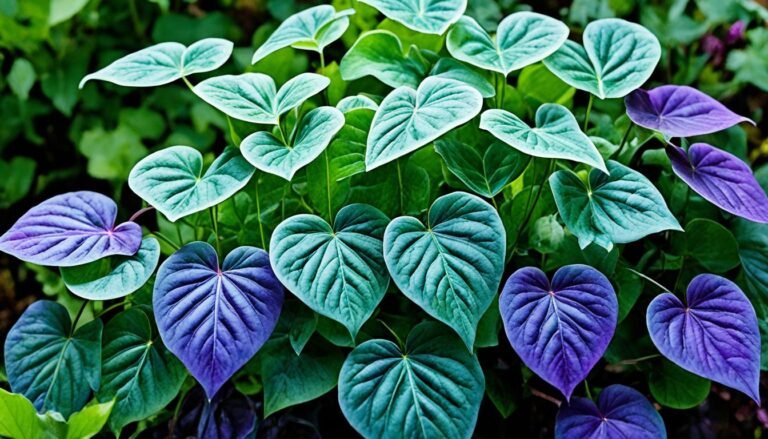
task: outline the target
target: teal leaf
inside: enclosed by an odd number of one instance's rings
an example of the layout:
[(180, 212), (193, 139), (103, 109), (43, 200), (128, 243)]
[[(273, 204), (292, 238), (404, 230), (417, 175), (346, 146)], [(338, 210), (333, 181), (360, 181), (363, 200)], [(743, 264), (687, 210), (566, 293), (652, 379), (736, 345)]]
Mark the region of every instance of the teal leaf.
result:
[(583, 36), (584, 47), (569, 40), (556, 52), (544, 60), (545, 65), (562, 80), (575, 88), (589, 92), (601, 99), (610, 98), (621, 98), (641, 86), (649, 79), (660, 59), (661, 49), (659, 42), (655, 36), (643, 26), (620, 19), (611, 18), (594, 21), (586, 26)]
[(403, 156), (424, 146), (451, 130), (469, 121), (479, 113), (482, 107), (482, 96), (475, 88), (457, 81), (448, 79), (429, 77), (420, 84), (417, 90), (407, 87), (401, 87), (394, 90), (384, 99), (374, 117), (367, 140), (366, 161), (366, 170), (369, 171)]
[(311, 111), (302, 118), (298, 126), (296, 136), (286, 144), (270, 132), (256, 132), (243, 139), (240, 148), (245, 159), (258, 169), (268, 173), (276, 175), (290, 181), (298, 170), (310, 163), (322, 153), (336, 134), (344, 125), (344, 115), (334, 107), (320, 107)]
[(157, 240), (153, 238), (143, 238), (137, 253), (132, 256), (114, 256), (102, 259), (83, 265), (71, 267), (61, 267), (62, 280), (70, 291), (77, 296), (90, 300), (110, 300), (120, 298), (132, 293), (140, 288), (149, 280), (158, 264), (160, 253), (160, 246)]
[(596, 169), (592, 170), (586, 183), (581, 180), (578, 175), (568, 170), (557, 171), (548, 179), (560, 214), (568, 228), (578, 239), (580, 247), (584, 249), (592, 242), (610, 251), (614, 244), (631, 243), (648, 235), (666, 230), (682, 231), (681, 226), (669, 210), (662, 196), (649, 180), (640, 173), (614, 161), (608, 161), (607, 166), (610, 176)]
[(389, 218), (373, 207), (361, 204), (351, 204), (338, 211), (333, 228), (325, 220), (313, 215), (298, 215), (288, 218), (275, 229), (270, 244), (270, 259), (276, 275), (283, 285), (313, 310), (344, 325), (354, 339), (363, 324), (372, 314), (387, 290), (389, 278), (383, 256), (383, 234)]
[(202, 81), (194, 87), (194, 92), (203, 100), (233, 118), (257, 124), (267, 124), (274, 125), (278, 124), (280, 116), (298, 106), (311, 97), (324, 90), (330, 83), (329, 79), (321, 75), (313, 73), (303, 73), (287, 81), (278, 91), (273, 80), (270, 76), (259, 73), (247, 73), (239, 75), (225, 75), (213, 77)]
[(467, 6), (467, 0), (359, 0), (367, 4), (382, 12), (386, 17), (420, 33), (441, 35), (462, 16)]
[(203, 175), (203, 155), (194, 148), (186, 146), (172, 146), (156, 152), (148, 156), (135, 165), (130, 174), (128, 183), (133, 192), (153, 206), (173, 222), (183, 217), (219, 204), (233, 195), (247, 184), (255, 170), (241, 155), (237, 149), (228, 148), (215, 160)]
[(473, 18), (465, 16), (452, 28), (447, 37), (447, 47), (451, 55), (455, 58), (480, 68), (497, 72), (505, 76), (512, 72), (542, 60), (556, 51), (567, 39), (569, 32), (568, 27), (560, 21), (544, 15), (532, 12), (519, 12), (508, 15), (499, 25), (494, 39)]
[(81, 89), (88, 80), (104, 80), (121, 86), (138, 87), (149, 87), (167, 84), (191, 74), (212, 71), (224, 64), (229, 58), (233, 49), (233, 43), (224, 39), (214, 38), (206, 38), (186, 47), (180, 43), (166, 42), (154, 45), (123, 57), (115, 61), (103, 69), (85, 76), (78, 85)]
[(457, 80), (473, 87), (485, 98), (489, 98), (495, 96), (496, 92), (494, 85), (489, 82), (485, 75), (476, 69), (451, 58), (440, 58), (431, 70), (430, 75), (436, 77)]
[(366, 96), (362, 95), (346, 96), (336, 104), (336, 108), (343, 113), (346, 113), (358, 109), (365, 109), (375, 111), (379, 108), (377, 102)]
[(505, 230), (498, 214), (494, 208), (478, 197), (462, 192), (455, 192), (437, 199), (430, 208), (426, 226), (414, 217), (398, 217), (387, 226), (384, 237), (384, 257), (391, 276), (401, 291), (429, 314), (452, 328), (461, 337), (468, 349), (472, 349), (478, 322), (490, 305), (498, 289), (504, 266), (506, 242)]
[(575, 118), (567, 108), (557, 104), (544, 104), (536, 111), (536, 127), (532, 128), (515, 115), (504, 110), (491, 109), (484, 112), (481, 117), (480, 128), (488, 131), (497, 138), (526, 154), (536, 157), (555, 159), (565, 159), (587, 164), (604, 172), (608, 172), (602, 157), (597, 149), (588, 136), (582, 132)]
[(418, 47), (412, 45), (409, 50), (404, 51), (401, 41), (394, 33), (384, 30), (374, 30), (363, 33), (350, 49), (346, 52), (339, 65), (341, 76), (346, 81), (351, 81), (370, 75), (392, 88), (403, 86), (417, 87), (428, 71), (430, 65), (420, 56)]
[(460, 439), (471, 438), (476, 423), (484, 391), (485, 381), (480, 364), (476, 356), (468, 352), (454, 335), (445, 331), (441, 325), (433, 322), (423, 322), (412, 329), (403, 348), (387, 340), (377, 339), (368, 341), (355, 348), (344, 361), (339, 378), (339, 404), (346, 419), (364, 438), (385, 438), (406, 436), (421, 439), (442, 437)]

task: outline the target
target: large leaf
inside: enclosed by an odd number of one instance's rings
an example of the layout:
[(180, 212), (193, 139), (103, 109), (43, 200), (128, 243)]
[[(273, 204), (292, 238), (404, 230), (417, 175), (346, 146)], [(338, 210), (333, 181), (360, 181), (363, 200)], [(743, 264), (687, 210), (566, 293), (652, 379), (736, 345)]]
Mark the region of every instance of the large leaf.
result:
[(583, 35), (584, 48), (573, 41), (566, 41), (564, 45), (552, 55), (544, 60), (545, 65), (562, 80), (575, 88), (586, 91), (602, 99), (623, 97), (644, 84), (650, 77), (659, 61), (661, 54), (661, 48), (656, 36), (640, 25), (614, 18), (597, 20), (588, 24)]
[(489, 306), (499, 286), (504, 265), (506, 243), (504, 227), (495, 209), (478, 197), (462, 192), (456, 192), (437, 199), (430, 209), (426, 226), (414, 217), (398, 217), (387, 226), (384, 237), (384, 256), (389, 271), (400, 290), (429, 314), (454, 329), (465, 343), (468, 349), (472, 349), (478, 322)]
[(204, 242), (193, 242), (183, 247), (166, 260), (159, 269), (154, 289), (153, 302), (160, 335), (167, 346), (185, 365), (190, 372), (202, 385), (210, 400), (227, 380), (258, 351), (271, 334), (277, 322), (283, 302), (283, 289), (271, 269), (267, 252), (254, 247), (240, 247), (229, 253), (220, 267), (218, 257), (213, 247)]
[(262, 171), (276, 175), (290, 181), (298, 170), (310, 163), (324, 151), (338, 131), (344, 126), (344, 115), (335, 108), (326, 106), (314, 109), (304, 116), (298, 123), (296, 135), (291, 139), (279, 139), (270, 132), (257, 132), (246, 137), (242, 142), (240, 146), (243, 156), (254, 166)]
[(367, 141), (366, 162), (366, 170), (371, 170), (416, 150), (438, 138), (452, 129), (463, 124), (476, 116), (482, 108), (482, 96), (475, 88), (451, 79), (429, 77), (420, 84), (417, 90), (407, 87), (401, 87), (394, 90), (384, 99), (374, 117)]
[(632, 242), (651, 234), (666, 230), (682, 231), (680, 225), (668, 209), (662, 196), (647, 178), (638, 172), (614, 161), (607, 161), (608, 176), (597, 169), (592, 170), (586, 183), (581, 180), (577, 174), (567, 170), (562, 170), (553, 174), (549, 180), (558, 210), (569, 229), (578, 238), (580, 247), (584, 250), (592, 241), (609, 251), (615, 244)]
[(534, 267), (528, 267), (517, 270), (506, 282), (500, 298), (500, 308), (507, 336), (512, 346), (528, 367), (545, 380), (557, 388), (569, 399), (574, 389), (588, 374), (604, 353), (615, 331), (618, 313), (617, 297), (610, 282), (602, 273), (586, 265), (568, 265), (559, 269), (550, 282), (545, 273)]
[(536, 116), (536, 127), (532, 128), (515, 115), (504, 110), (493, 109), (485, 111), (481, 117), (480, 128), (488, 131), (499, 139), (524, 153), (536, 157), (572, 160), (590, 165), (604, 172), (608, 172), (602, 157), (597, 149), (588, 136), (582, 132), (575, 118), (567, 108), (557, 104), (544, 104), (537, 109)]
[(80, 81), (79, 88), (83, 87), (88, 80), (104, 80), (121, 86), (142, 87), (151, 87), (170, 83), (191, 74), (212, 71), (224, 64), (229, 58), (233, 49), (233, 43), (224, 39), (214, 38), (206, 38), (186, 47), (182, 44), (173, 42), (166, 42), (154, 45), (123, 57), (100, 70), (86, 76)]
[(528, 65), (538, 62), (555, 52), (567, 39), (570, 30), (565, 24), (548, 16), (532, 12), (519, 12), (508, 15), (499, 25), (494, 39), (473, 18), (465, 16), (452, 28), (447, 37), (447, 48), (453, 57), (483, 69), (495, 71), (505, 76)]
[(454, 335), (443, 330), (442, 326), (433, 322), (425, 322), (416, 326), (410, 333), (403, 349), (390, 341), (378, 339), (365, 342), (354, 349), (345, 360), (339, 379), (339, 402), (343, 413), (352, 426), (365, 438), (407, 437), (424, 439), (442, 437), (461, 439), (471, 437), (477, 419), (484, 388), (484, 376), (476, 356), (469, 353)]
[(296, 215), (285, 220), (275, 229), (270, 244), (270, 258), (278, 279), (295, 295), (316, 312), (337, 321), (346, 327), (354, 339), (364, 322), (370, 317), (387, 290), (389, 278), (382, 251), (382, 238), (389, 219), (378, 210), (368, 205), (352, 204), (341, 209), (336, 216), (333, 228), (320, 217), (312, 215)]
[(83, 408), (90, 398), (91, 391), (99, 388), (101, 369), (98, 361), (92, 361), (101, 357), (102, 324), (100, 320), (95, 320), (74, 331), (68, 312), (62, 305), (49, 301), (37, 301), (28, 307), (9, 332), (5, 344), (5, 364), (8, 381), (13, 391), (22, 394), (30, 400), (39, 412), (56, 411), (67, 417)]
[(0, 250), (26, 262), (54, 266), (72, 266), (86, 264), (107, 256), (118, 255), (129, 256), (135, 254), (140, 245), (142, 233), (140, 225), (129, 221), (115, 226), (117, 207), (114, 201), (103, 195), (94, 192), (82, 191), (63, 194), (49, 199), (29, 210), (4, 234), (0, 238)]
[(133, 192), (153, 206), (173, 222), (183, 217), (219, 204), (232, 196), (247, 184), (255, 170), (242, 156), (236, 148), (226, 148), (203, 174), (203, 156), (198, 150), (187, 146), (172, 146), (156, 152), (148, 156), (135, 165), (130, 174), (128, 183)]
[(664, 356), (682, 368), (696, 374), (736, 389), (748, 395), (760, 405), (759, 387), (761, 342), (755, 310), (747, 297), (733, 282), (715, 275), (703, 274), (695, 277), (688, 286), (686, 305), (671, 293), (664, 293), (656, 297), (647, 308), (647, 323), (652, 341)]
[(467, 6), (467, 0), (359, 0), (363, 3), (369, 4), (391, 19), (411, 29), (421, 33), (441, 35), (455, 22), (462, 16)]
[(414, 46), (405, 51), (399, 38), (394, 33), (384, 30), (374, 30), (362, 34), (354, 44), (346, 53), (342, 59), (339, 66), (342, 77), (345, 81), (351, 81), (369, 75), (392, 87), (408, 86), (416, 88), (427, 73), (429, 65), (420, 55), (418, 47)]

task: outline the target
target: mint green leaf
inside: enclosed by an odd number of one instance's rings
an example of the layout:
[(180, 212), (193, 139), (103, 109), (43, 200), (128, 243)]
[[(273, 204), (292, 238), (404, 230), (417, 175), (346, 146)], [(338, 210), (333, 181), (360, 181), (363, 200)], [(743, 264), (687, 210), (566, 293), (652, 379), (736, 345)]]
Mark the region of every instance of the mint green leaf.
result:
[(470, 86), (454, 80), (430, 77), (420, 84), (417, 90), (407, 87), (401, 87), (394, 90), (384, 99), (374, 117), (367, 141), (366, 160), (366, 170), (369, 171), (418, 149), (437, 139), (442, 135), (474, 118), (482, 109), (482, 96), (477, 90)]
[(7, 77), (7, 82), (11, 90), (20, 100), (25, 101), (28, 99), (29, 93), (36, 80), (36, 73), (32, 64), (27, 60), (23, 58), (17, 58), (12, 65)]
[(484, 392), (485, 380), (477, 357), (468, 352), (454, 335), (445, 331), (443, 326), (433, 322), (425, 322), (414, 327), (407, 339), (404, 349), (387, 340), (378, 339), (365, 342), (354, 349), (343, 363), (339, 379), (339, 403), (344, 416), (363, 437), (370, 438), (408, 437), (423, 439), (440, 437), (460, 439), (469, 439), (473, 433)]
[(699, 405), (706, 399), (710, 392), (711, 384), (710, 380), (700, 377), (681, 368), (666, 359), (662, 359), (662, 367), (654, 366), (650, 374), (648, 382), (650, 392), (658, 403), (664, 406), (680, 410), (690, 409)]
[(218, 38), (206, 38), (186, 47), (180, 43), (168, 42), (157, 44), (120, 58), (101, 70), (87, 75), (80, 81), (79, 88), (83, 87), (88, 80), (102, 80), (123, 86), (136, 87), (149, 87), (167, 84), (191, 74), (212, 71), (224, 64), (229, 58), (233, 49), (233, 42)]
[(407, 86), (416, 87), (429, 70), (429, 64), (420, 56), (418, 47), (412, 45), (406, 53), (399, 39), (394, 33), (384, 30), (374, 30), (363, 33), (347, 52), (342, 59), (339, 66), (342, 78), (346, 81), (352, 81), (370, 75), (387, 85), (394, 87)]
[(489, 82), (485, 75), (476, 69), (462, 63), (451, 58), (440, 58), (430, 72), (430, 76), (455, 80), (462, 82), (475, 88), (485, 98), (489, 98), (495, 96), (496, 92), (494, 85)]
[(504, 266), (506, 242), (505, 230), (498, 214), (494, 208), (478, 197), (462, 192), (455, 192), (437, 199), (430, 208), (426, 226), (414, 217), (398, 217), (387, 226), (384, 237), (384, 257), (391, 276), (401, 291), (430, 315), (446, 324), (459, 334), (469, 350), (472, 349), (478, 322), (489, 306), (499, 286)]
[(515, 115), (504, 110), (493, 109), (485, 111), (481, 117), (480, 128), (488, 131), (497, 138), (526, 154), (536, 157), (555, 159), (566, 159), (588, 164), (593, 167), (607, 173), (604, 161), (598, 150), (586, 134), (582, 132), (575, 118), (567, 108), (557, 104), (544, 104), (536, 111), (536, 127), (532, 128)]
[(631, 243), (648, 235), (666, 230), (683, 231), (678, 222), (669, 210), (662, 196), (647, 178), (638, 172), (614, 161), (608, 161), (607, 166), (610, 176), (594, 168), (590, 173), (587, 185), (572, 171), (565, 170), (557, 171), (548, 179), (560, 214), (568, 228), (578, 239), (580, 247), (584, 249), (592, 242), (610, 251), (614, 244)]
[(283, 285), (313, 310), (344, 325), (354, 338), (363, 324), (370, 317), (387, 290), (389, 278), (382, 254), (382, 238), (389, 219), (377, 209), (363, 204), (351, 204), (338, 211), (333, 228), (325, 220), (313, 215), (296, 215), (282, 222), (274, 231), (270, 244), (270, 259), (276, 275)]
[(555, 52), (567, 39), (569, 32), (568, 27), (560, 21), (541, 14), (530, 12), (519, 12), (508, 15), (499, 25), (494, 39), (475, 20), (467, 16), (461, 18), (448, 34), (447, 47), (452, 57), (483, 69), (499, 72), (505, 76), (528, 65), (538, 62)]
[(290, 181), (297, 171), (317, 158), (326, 148), (336, 134), (344, 125), (344, 115), (334, 107), (319, 107), (306, 114), (299, 123), (295, 137), (287, 145), (270, 132), (257, 132), (246, 137), (242, 142), (240, 146), (243, 156), (254, 166), (258, 169), (281, 177)]
[(136, 255), (130, 256), (115, 256), (101, 259), (85, 265), (61, 268), (61, 276), (68, 289), (77, 296), (90, 300), (109, 300), (123, 297), (139, 289), (149, 280), (158, 264), (160, 253), (160, 246), (157, 240), (153, 238), (144, 238)]
[(584, 48), (573, 41), (568, 41), (556, 52), (544, 60), (545, 65), (562, 80), (575, 88), (589, 92), (601, 99), (610, 98), (621, 98), (641, 86), (649, 79), (660, 59), (661, 47), (656, 37), (643, 26), (620, 19), (609, 18), (591, 22), (585, 29), (583, 36)]
[(0, 415), (0, 436), (18, 439), (35, 439), (45, 437), (45, 431), (34, 407), (30, 401), (22, 395), (8, 392), (0, 387)]
[(357, 95), (353, 96), (348, 96), (343, 98), (336, 104), (336, 108), (343, 113), (346, 113), (358, 109), (366, 109), (376, 111), (378, 108), (378, 104), (372, 99), (363, 95)]
[(115, 403), (115, 400), (99, 404), (94, 404), (87, 406), (82, 410), (72, 415), (67, 422), (67, 432), (66, 439), (88, 439), (98, 434), (107, 422)]
[(387, 17), (411, 29), (421, 33), (441, 35), (455, 22), (462, 16), (467, 6), (467, 0), (358, 0), (377, 9)]
[(69, 19), (75, 15), (85, 7), (90, 0), (50, 0), (50, 10), (48, 20), (48, 25), (53, 26)]
[(148, 156), (135, 165), (130, 174), (128, 181), (129, 187), (139, 196), (157, 209), (173, 222), (180, 218), (216, 205), (229, 198), (246, 185), (256, 170), (243, 158), (236, 148), (226, 148), (203, 175), (203, 156), (198, 150), (187, 146), (172, 146), (156, 152)]

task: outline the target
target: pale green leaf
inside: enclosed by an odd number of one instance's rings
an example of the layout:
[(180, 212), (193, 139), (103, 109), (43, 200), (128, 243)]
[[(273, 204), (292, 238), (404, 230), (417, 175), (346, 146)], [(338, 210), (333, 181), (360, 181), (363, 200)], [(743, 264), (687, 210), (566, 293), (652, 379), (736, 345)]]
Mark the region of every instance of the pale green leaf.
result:
[(17, 58), (12, 65), (7, 77), (7, 83), (11, 90), (20, 100), (25, 101), (28, 99), (29, 93), (37, 78), (35, 70), (32, 64), (27, 59), (21, 58)]
[(359, 0), (360, 2), (368, 4), (375, 8), (391, 19), (411, 29), (421, 33), (441, 35), (462, 16), (467, 6), (467, 0)]
[(378, 108), (378, 104), (372, 99), (366, 96), (362, 95), (356, 95), (354, 96), (348, 96), (342, 99), (336, 104), (336, 108), (343, 113), (358, 109), (365, 109), (372, 110), (375, 112)]
[(429, 70), (429, 64), (420, 56), (418, 47), (413, 46), (406, 52), (397, 36), (391, 32), (384, 30), (375, 30), (364, 33), (347, 52), (342, 59), (339, 66), (342, 77), (345, 81), (352, 81), (369, 75), (392, 87), (408, 86), (416, 87)]
[(451, 58), (440, 58), (430, 72), (430, 76), (456, 80), (471, 86), (478, 90), (484, 98), (489, 98), (495, 96), (496, 92), (494, 85), (489, 82), (485, 75), (476, 69), (462, 63)]

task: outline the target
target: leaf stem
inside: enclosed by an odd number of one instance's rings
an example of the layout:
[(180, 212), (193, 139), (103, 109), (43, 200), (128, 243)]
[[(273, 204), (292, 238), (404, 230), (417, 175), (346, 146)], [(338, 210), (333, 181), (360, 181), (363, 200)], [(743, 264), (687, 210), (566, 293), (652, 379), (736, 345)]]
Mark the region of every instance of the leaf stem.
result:
[(155, 231), (150, 234), (154, 236), (165, 242), (165, 243), (171, 247), (176, 251), (180, 250), (180, 246), (158, 231)]
[(70, 333), (70, 337), (72, 337), (73, 336), (78, 323), (85, 309), (89, 302), (88, 300), (84, 300), (76, 315), (75, 319), (73, 320)]
[(396, 166), (398, 179), (398, 185), (399, 191), (398, 189), (399, 201), (399, 213), (405, 215), (404, 208), (404, 197), (403, 182), (403, 178), (401, 168), (401, 160), (397, 158), (396, 162)]
[(194, 87), (188, 79), (184, 76), (181, 77), (181, 78), (190, 90), (191, 91), (194, 93)]
[(215, 236), (216, 250), (220, 258), (221, 256), (221, 249), (219, 232), (218, 227), (218, 206), (214, 206), (209, 209), (210, 219)]
[(154, 207), (150, 206), (141, 209), (136, 212), (129, 218), (129, 222), (135, 222), (140, 216), (149, 211), (154, 210)]
[(328, 155), (327, 148), (323, 151), (323, 155), (325, 164), (326, 190), (326, 195), (328, 214), (328, 221), (329, 225), (332, 225), (333, 219), (332, 199), (331, 194), (331, 184), (330, 165), (330, 161)]
[(592, 108), (594, 100), (594, 96), (590, 92), (589, 97), (589, 99), (585, 117), (583, 131), (586, 133), (587, 130), (589, 125), (591, 113)]
[[(553, 159), (548, 162), (547, 169), (544, 174), (543, 178), (540, 182), (536, 191), (532, 205), (530, 202), (530, 195), (529, 198), (528, 203), (526, 203), (526, 214), (515, 239), (512, 251), (514, 253), (516, 249), (519, 239), (523, 232), (527, 230), (527, 227), (533, 213), (541, 195), (545, 184), (549, 176), (552, 172), (556, 161)], [(535, 168), (535, 160), (534, 162), (534, 170)]]
[(265, 238), (264, 229), (261, 216), (260, 195), (259, 186), (259, 175), (256, 175), (254, 181), (255, 179), (255, 201), (257, 212), (257, 217), (259, 228), (260, 237), (261, 239), (262, 249), (266, 250), (266, 245)]
[(381, 319), (377, 319), (377, 320), (395, 339), (396, 340), (399, 347), (402, 352), (405, 353), (405, 345), (401, 339), (395, 331), (386, 323), (382, 320)]
[(630, 121), (630, 123), (625, 132), (623, 136), (620, 144), (619, 147), (615, 153), (615, 156), (618, 158), (623, 150), (624, 147), (628, 140), (629, 136), (631, 132), (634, 127), (634, 122)]
[(587, 380), (585, 378), (584, 383), (584, 385), (587, 398), (591, 400), (593, 400), (593, 397), (591, 393), (589, 385)]
[(102, 310), (97, 314), (96, 314), (95, 318), (99, 318), (109, 312), (126, 304), (124, 300), (117, 303), (115, 303)]
[(670, 292), (670, 290), (652, 278), (646, 275), (631, 268), (627, 267), (624, 269), (627, 270), (639, 277), (640, 277), (650, 282), (665, 292)]
[(502, 109), (504, 104), (505, 96), (505, 91), (507, 79), (505, 75), (499, 72), (498, 78), (499, 78), (497, 90), (497, 108)]

